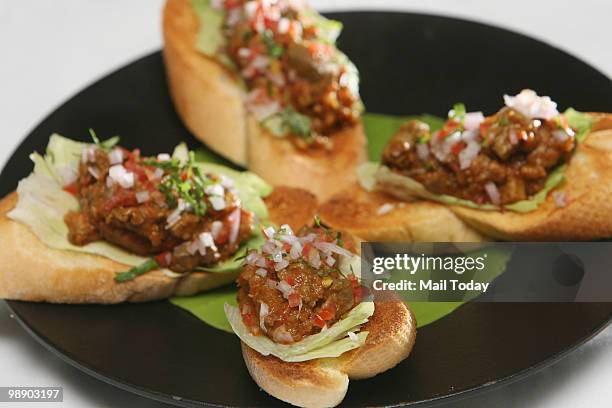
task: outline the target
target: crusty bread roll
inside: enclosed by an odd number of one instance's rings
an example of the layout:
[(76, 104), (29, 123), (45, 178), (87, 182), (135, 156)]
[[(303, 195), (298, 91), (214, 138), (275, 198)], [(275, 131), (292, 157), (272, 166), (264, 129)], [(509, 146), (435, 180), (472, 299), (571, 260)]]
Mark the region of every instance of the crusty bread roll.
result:
[(361, 330), (369, 332), (365, 345), (360, 348), (350, 351), (337, 358), (320, 359), (297, 363), (287, 363), (273, 356), (263, 356), (243, 343), (242, 348), (244, 359), (249, 372), (258, 385), (272, 396), (294, 405), (304, 407), (332, 407), (338, 405), (343, 399), (347, 391), (349, 379), (362, 379), (372, 377), (395, 366), (409, 355), (415, 342), (416, 332), (416, 323), (413, 315), (403, 302), (389, 302), (376, 302), (374, 313)]
[(379, 242), (478, 242), (487, 241), (486, 237), (463, 222), (449, 209), (440, 204), (426, 201), (405, 202), (381, 192), (367, 192), (356, 183), (352, 187), (335, 195), (319, 207), (319, 216), (324, 223), (335, 229), (346, 231), (364, 241)]
[(545, 202), (533, 212), (523, 213), (478, 210), (460, 206), (451, 206), (451, 210), (467, 223), (485, 234), (499, 239), (512, 240), (543, 241), (547, 240), (556, 241), (589, 240), (612, 237), (612, 114), (599, 114), (594, 116), (595, 121), (592, 131), (576, 150), (565, 171), (565, 182), (548, 195)]
[(299, 149), (287, 138), (277, 138), (264, 129), (246, 110), (243, 102), (246, 95), (240, 81), (233, 72), (198, 51), (196, 45), (199, 22), (189, 0), (167, 0), (163, 14), (164, 58), (170, 92), (177, 112), (189, 130), (210, 148), (234, 162), (246, 167), (273, 185), (286, 185), (304, 188), (315, 193), (321, 199), (325, 199), (335, 192), (342, 190), (356, 181), (356, 167), (366, 160), (366, 138), (361, 123), (330, 136), (334, 142), (332, 149)]
[[(0, 201), (0, 235), (2, 242), (0, 249), (0, 298), (6, 299), (60, 303), (99, 303), (142, 302), (165, 298), (174, 295), (184, 296), (231, 283), (237, 277), (237, 273), (216, 273), (194, 272), (182, 278), (172, 278), (158, 270), (147, 273), (127, 282), (119, 283), (114, 281), (115, 273), (125, 271), (131, 267), (101, 256), (49, 248), (34, 235), (27, 226), (7, 217), (7, 213), (13, 209), (17, 202), (17, 193), (12, 193)], [(294, 188), (278, 187), (266, 200), (271, 221), (279, 224), (288, 223), (295, 229), (312, 222), (317, 205), (316, 198), (308, 192)], [(287, 209), (292, 207), (297, 210), (291, 212)]]

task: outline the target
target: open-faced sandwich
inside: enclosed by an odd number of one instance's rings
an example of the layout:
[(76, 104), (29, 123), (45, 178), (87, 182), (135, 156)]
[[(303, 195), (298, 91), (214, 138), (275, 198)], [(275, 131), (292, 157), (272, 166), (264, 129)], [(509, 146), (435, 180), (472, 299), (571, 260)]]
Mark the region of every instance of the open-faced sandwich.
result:
[(306, 227), (295, 233), (285, 224), (276, 232), (272, 227), (265, 230), (266, 241), (259, 250), (251, 250), (246, 256), (243, 270), (238, 279), (238, 307), (225, 305), (226, 315), (234, 331), (241, 338), (243, 356), (250, 374), (260, 387), (273, 396), (294, 405), (306, 407), (330, 407), (339, 404), (345, 396), (349, 380), (372, 377), (393, 367), (408, 356), (415, 342), (416, 323), (405, 303), (398, 301), (375, 302), (364, 297), (359, 281), (360, 259), (354, 252), (354, 244), (350, 237), (326, 228), (317, 222), (314, 227)]
[(138, 149), (130, 150), (117, 146), (118, 137), (100, 143), (92, 132), (95, 143), (86, 144), (52, 134), (44, 157), (33, 153), (34, 171), (19, 183), (17, 191), (0, 201), (0, 298), (69, 303), (113, 303), (125, 301), (146, 301), (175, 295), (187, 295), (232, 282), (240, 271), (241, 259), (247, 248), (262, 240), (259, 222), (288, 223), (298, 228), (310, 221), (316, 209), (316, 200), (310, 193), (294, 188), (272, 188), (252, 173), (235, 171), (219, 165), (197, 162), (184, 145), (177, 147), (173, 155), (161, 154), (155, 157), (142, 157)]
[(612, 236), (612, 123), (605, 114), (583, 114), (571, 109), (559, 114), (556, 104), (548, 97), (540, 97), (532, 90), (524, 90), (516, 96), (504, 96), (505, 106), (498, 112), (486, 118), (481, 112), (467, 112), (462, 104), (455, 105), (442, 129), (434, 132), (423, 122), (413, 121), (406, 123), (387, 145), (380, 166), (375, 166), (373, 188), (395, 196), (402, 200), (422, 199), (446, 205), (460, 218), (474, 228), (494, 238), (514, 240), (589, 240)]
[(358, 91), (358, 72), (346, 56), (336, 48), (335, 42), (341, 30), (341, 23), (326, 19), (304, 3), (287, 0), (167, 0), (163, 20), (164, 48), (163, 52), (170, 90), (176, 108), (183, 121), (193, 134), (221, 155), (251, 170), (273, 185), (286, 185), (305, 188), (323, 198), (356, 182), (356, 168), (366, 159), (366, 140), (360, 120), (362, 105)]

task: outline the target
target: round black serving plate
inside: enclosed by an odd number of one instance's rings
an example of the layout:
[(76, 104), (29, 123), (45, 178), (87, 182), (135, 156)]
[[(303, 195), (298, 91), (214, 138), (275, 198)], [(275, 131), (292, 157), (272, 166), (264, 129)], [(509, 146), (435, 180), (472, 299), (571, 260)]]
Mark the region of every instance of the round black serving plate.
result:
[[(450, 105), (458, 101), (490, 113), (500, 106), (501, 95), (529, 87), (551, 96), (564, 108), (572, 106), (581, 111), (612, 111), (612, 83), (608, 78), (582, 62), (553, 47), (518, 34), (490, 26), (449, 18), (416, 14), (376, 12), (348, 12), (330, 14), (346, 24), (339, 44), (360, 68), (362, 76), (362, 95), (369, 111), (392, 114), (430, 113), (443, 116)], [(182, 406), (278, 406), (283, 404), (259, 390), (245, 369), (237, 337), (214, 329), (166, 301), (141, 304), (71, 306), (10, 301), (9, 306), (29, 333), (64, 360), (99, 379), (141, 395)], [(501, 304), (469, 303), (439, 321), (419, 330), (416, 346), (411, 356), (397, 367), (370, 380), (351, 383), (344, 406), (393, 406), (434, 402), (457, 397), (521, 377), (560, 358), (605, 327), (612, 316), (612, 303), (564, 304)], [(120, 134), (125, 147), (140, 147), (146, 155), (170, 150), (181, 140), (196, 148), (198, 143), (181, 124), (169, 99), (161, 56), (157, 52), (127, 66), (86, 88), (45, 119), (21, 144), (0, 176), (0, 195), (8, 194), (32, 168), (27, 155), (35, 149), (42, 152), (52, 132), (87, 141), (87, 129), (92, 127), (102, 136)]]

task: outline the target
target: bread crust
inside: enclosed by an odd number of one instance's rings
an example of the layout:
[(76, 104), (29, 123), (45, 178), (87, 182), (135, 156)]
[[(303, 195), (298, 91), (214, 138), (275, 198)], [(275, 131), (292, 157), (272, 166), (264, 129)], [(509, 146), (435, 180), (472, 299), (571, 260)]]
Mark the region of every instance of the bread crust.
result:
[[(379, 242), (482, 242), (488, 240), (485, 236), (461, 221), (451, 210), (440, 204), (426, 201), (405, 202), (381, 192), (367, 192), (356, 183), (348, 189), (335, 195), (319, 207), (319, 216), (324, 223), (335, 229), (346, 231), (364, 241)], [(391, 210), (383, 214), (378, 213), (383, 205), (389, 205)]]
[[(566, 181), (547, 196), (546, 201), (533, 212), (523, 213), (478, 210), (460, 206), (449, 207), (455, 214), (476, 229), (492, 237), (505, 240), (550, 241), (590, 240), (612, 237), (612, 158), (612, 114), (596, 114), (592, 131), (576, 150), (564, 173)], [(555, 195), (562, 194), (565, 205), (561, 207), (557, 205)]]
[[(239, 273), (217, 273), (193, 272), (181, 278), (171, 278), (159, 270), (152, 271), (127, 282), (117, 283), (114, 279), (116, 273), (129, 269), (130, 267), (102, 256), (50, 248), (37, 238), (26, 225), (8, 218), (7, 214), (15, 207), (18, 199), (17, 193), (13, 192), (0, 201), (0, 236), (2, 240), (0, 247), (0, 298), (4, 299), (58, 303), (95, 303), (108, 304), (124, 302), (143, 302), (166, 298), (173, 295), (186, 296), (231, 283)], [(316, 199), (312, 194), (298, 189), (283, 187), (278, 187), (267, 203), (271, 221), (278, 224), (287, 223), (297, 228), (312, 222), (317, 205)], [(292, 215), (287, 210), (288, 206), (300, 206)]]
[(212, 59), (201, 54), (195, 47), (199, 22), (189, 0), (167, 0), (163, 14), (164, 58), (170, 92), (179, 116), (192, 133), (213, 150), (236, 163), (248, 168), (273, 185), (285, 185), (309, 189), (322, 200), (356, 182), (356, 168), (366, 160), (366, 149), (367, 141), (361, 123), (332, 135), (333, 148), (298, 149), (288, 138), (277, 138), (257, 123), (254, 117), (247, 112), (243, 104), (245, 93), (236, 75)]
[(242, 350), (245, 363), (252, 377), (260, 387), (272, 396), (294, 405), (304, 407), (333, 407), (341, 402), (347, 391), (349, 379), (360, 379), (372, 377), (393, 367), (402, 361), (410, 354), (416, 340), (416, 322), (413, 315), (403, 302), (377, 302), (374, 314), (361, 330), (369, 332), (366, 343), (363, 347), (348, 352), (337, 358), (320, 359), (297, 363), (287, 363), (273, 356), (263, 356), (243, 343)]

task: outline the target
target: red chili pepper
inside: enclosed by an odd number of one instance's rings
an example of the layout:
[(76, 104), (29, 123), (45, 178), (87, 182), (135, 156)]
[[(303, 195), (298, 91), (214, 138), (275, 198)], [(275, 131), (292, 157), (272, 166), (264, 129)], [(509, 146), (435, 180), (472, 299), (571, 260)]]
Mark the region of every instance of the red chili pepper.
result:
[(162, 267), (166, 267), (170, 265), (172, 257), (171, 253), (168, 251), (159, 254), (154, 257), (155, 261)]
[(302, 301), (301, 297), (299, 293), (293, 293), (289, 295), (288, 294), (288, 299), (289, 307), (299, 307), (302, 302)]
[(64, 191), (65, 191), (74, 196), (76, 196), (78, 193), (78, 186), (77, 182), (74, 182), (68, 185), (63, 187)]
[(320, 328), (326, 327), (325, 326), (326, 324), (324, 319), (320, 316), (317, 313), (312, 319), (313, 326), (314, 325)]

